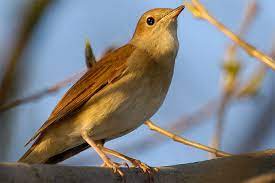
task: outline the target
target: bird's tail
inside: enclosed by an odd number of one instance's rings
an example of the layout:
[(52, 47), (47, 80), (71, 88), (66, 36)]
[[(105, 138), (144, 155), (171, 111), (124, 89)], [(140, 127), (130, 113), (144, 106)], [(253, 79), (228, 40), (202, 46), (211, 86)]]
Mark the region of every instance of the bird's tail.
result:
[(62, 152), (58, 154), (52, 155), (47, 154), (49, 153), (44, 153), (44, 152), (40, 150), (37, 143), (36, 143), (32, 145), (32, 147), (17, 161), (19, 162), (31, 164), (55, 164), (63, 161), (79, 153), (84, 150), (85, 150), (90, 147), (89, 146), (87, 143), (84, 143), (69, 149)]
[(36, 164), (43, 163), (45, 161), (45, 157), (41, 154), (42, 151), (41, 150), (39, 151), (38, 149), (40, 145), (41, 147), (40, 143), (40, 139), (37, 139), (34, 143), (27, 151), (18, 161), (18, 162), (32, 164)]

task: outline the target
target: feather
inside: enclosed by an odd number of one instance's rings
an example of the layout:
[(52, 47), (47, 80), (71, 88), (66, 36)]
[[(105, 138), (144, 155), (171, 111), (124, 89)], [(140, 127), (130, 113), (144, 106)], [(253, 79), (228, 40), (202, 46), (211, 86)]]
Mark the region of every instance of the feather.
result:
[(46, 122), (42, 126), (35, 134), (26, 144), (27, 145), (39, 136), (44, 134), (42, 133), (51, 125), (60, 121), (61, 122), (63, 118), (67, 117), (78, 109), (83, 105), (94, 95), (99, 92), (105, 87), (120, 78), (123, 74), (127, 68), (127, 59), (135, 49), (134, 45), (128, 44), (108, 54), (104, 57), (98, 62), (90, 69), (70, 88), (57, 105)]

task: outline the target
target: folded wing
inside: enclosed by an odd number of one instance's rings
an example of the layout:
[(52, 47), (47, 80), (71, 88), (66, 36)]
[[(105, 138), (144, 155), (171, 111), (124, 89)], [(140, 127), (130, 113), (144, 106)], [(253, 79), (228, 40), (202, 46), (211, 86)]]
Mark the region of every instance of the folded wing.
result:
[(58, 122), (61, 122), (63, 118), (69, 115), (78, 109), (83, 105), (94, 95), (99, 92), (108, 85), (115, 81), (123, 75), (127, 68), (127, 59), (136, 48), (132, 45), (128, 44), (110, 53), (104, 57), (98, 62), (81, 77), (67, 92), (59, 102), (53, 111), (48, 119), (29, 141), (25, 144), (27, 145), (39, 136), (43, 135), (43, 132), (51, 125)]

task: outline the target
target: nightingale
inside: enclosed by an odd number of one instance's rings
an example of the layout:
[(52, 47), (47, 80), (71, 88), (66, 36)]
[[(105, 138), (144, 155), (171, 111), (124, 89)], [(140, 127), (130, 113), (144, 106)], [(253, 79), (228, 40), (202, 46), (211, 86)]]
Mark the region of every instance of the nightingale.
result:
[(105, 147), (103, 143), (124, 135), (136, 129), (152, 116), (161, 106), (167, 94), (173, 75), (175, 61), (179, 46), (177, 35), (177, 18), (184, 8), (183, 5), (175, 9), (165, 8), (159, 8), (150, 10), (143, 14), (139, 20), (132, 38), (127, 44), (117, 49), (110, 52), (97, 62), (94, 62), (84, 75), (72, 86), (58, 103), (49, 117), (39, 130), (35, 134), (26, 145), (33, 141), (35, 141), (28, 150), (18, 161), (31, 164), (43, 163), (52, 164), (60, 162), (90, 147), (94, 149), (104, 162), (103, 165), (110, 168), (115, 172), (123, 175), (119, 164), (111, 160), (108, 155), (112, 155), (129, 162), (134, 166), (141, 169), (145, 172), (150, 172), (150, 167), (144, 163), (113, 150)]

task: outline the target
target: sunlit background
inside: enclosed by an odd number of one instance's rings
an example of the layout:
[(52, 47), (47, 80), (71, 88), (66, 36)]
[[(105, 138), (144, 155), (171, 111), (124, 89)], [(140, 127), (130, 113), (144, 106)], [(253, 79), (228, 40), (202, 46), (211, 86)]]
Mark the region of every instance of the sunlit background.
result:
[[(71, 76), (76, 73), (85, 69), (85, 63), (84, 52), (85, 40), (90, 39), (95, 54), (98, 59), (109, 46), (120, 46), (126, 43), (131, 37), (140, 16), (147, 10), (158, 7), (167, 7), (174, 8), (180, 5), (182, 1), (170, 0), (129, 0), (71, 1), (61, 0), (52, 2), (47, 8), (35, 28), (30, 40), (24, 49), (23, 54), (17, 61), (15, 72), (8, 89), (5, 102), (33, 94)], [(231, 41), (219, 31), (207, 22), (196, 20), (188, 10), (184, 10), (178, 21), (178, 34), (180, 47), (176, 63), (174, 77), (167, 97), (161, 109), (152, 117), (152, 121), (168, 129), (170, 125), (185, 116), (190, 116), (211, 100), (220, 99), (222, 88), (222, 63), (226, 49)], [(245, 99), (232, 101), (226, 109), (224, 130), (221, 149), (231, 153), (241, 153), (262, 150), (275, 147), (275, 80), (273, 71), (269, 70), (257, 95)], [(58, 101), (69, 87), (66, 87), (53, 94), (27, 104), (18, 106), (7, 111), (0, 113), (0, 161), (15, 161), (28, 149), (23, 146), (47, 118)], [(163, 142), (156, 144), (151, 144), (149, 135), (154, 133), (145, 126), (142, 126), (133, 132), (120, 138), (107, 143), (106, 146), (113, 148), (143, 161), (153, 166), (161, 166), (194, 162), (209, 159), (208, 153), (168, 140), (160, 136), (156, 136)], [(18, 31), (24, 21), (24, 13), (35, 1), (29, 1), (16, 0), (8, 1), (0, 0), (0, 77), (3, 77), (9, 57), (15, 52), (14, 47), (19, 35)], [(258, 48), (266, 53), (270, 53), (275, 29), (275, 0), (258, 0), (259, 7), (257, 15), (244, 38)], [(249, 0), (210, 0), (201, 1), (214, 16), (234, 31), (238, 29)], [(215, 110), (211, 117), (201, 120), (184, 131), (180, 132), (182, 136), (206, 145), (210, 145), (217, 117)], [(77, 165), (100, 165), (101, 161), (91, 148), (64, 162), (64, 164)], [(242, 64), (241, 81), (246, 81), (259, 65), (258, 61), (248, 56), (241, 50), (237, 52)]]

